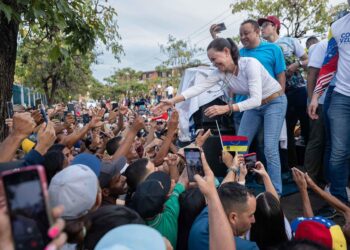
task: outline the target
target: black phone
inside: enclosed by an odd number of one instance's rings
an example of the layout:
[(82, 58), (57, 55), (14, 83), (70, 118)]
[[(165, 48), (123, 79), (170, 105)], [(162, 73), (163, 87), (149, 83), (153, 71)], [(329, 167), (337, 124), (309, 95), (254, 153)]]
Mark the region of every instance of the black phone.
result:
[(216, 31), (220, 32), (224, 30), (226, 30), (226, 28), (225, 23), (221, 23), (217, 24), (217, 26)]
[(247, 170), (251, 170), (251, 169), (255, 168), (255, 165), (257, 161), (256, 153), (249, 153), (251, 154), (246, 154), (243, 156), (244, 158)]
[(45, 106), (42, 104), (39, 105), (40, 112), (46, 124), (48, 123), (48, 118), (46, 113)]
[(114, 110), (118, 108), (118, 103), (112, 103), (112, 110)]
[(7, 102), (7, 110), (8, 118), (12, 118), (14, 114), (13, 106), (12, 102)]
[(202, 165), (201, 157), (201, 153), (199, 149), (197, 148), (184, 148), (184, 152), (186, 161), (186, 165), (188, 176), (188, 178), (190, 182), (194, 182), (195, 181), (194, 176), (195, 174), (199, 174), (200, 176), (204, 176), (203, 163)]
[(11, 227), (15, 249), (17, 250), (28, 249), (35, 250), (44, 249), (46, 245), (50, 242), (50, 238), (48, 236), (48, 231), (53, 222), (49, 206), (48, 199), (47, 185), (45, 171), (42, 166), (30, 166), (15, 170), (5, 171), (1, 173), (1, 177), (3, 184), (11, 223)]
[(35, 102), (35, 107), (40, 108), (40, 106), (42, 103), (41, 99), (36, 99)]
[(70, 103), (66, 106), (68, 107), (68, 113), (72, 113), (74, 116), (74, 104)]

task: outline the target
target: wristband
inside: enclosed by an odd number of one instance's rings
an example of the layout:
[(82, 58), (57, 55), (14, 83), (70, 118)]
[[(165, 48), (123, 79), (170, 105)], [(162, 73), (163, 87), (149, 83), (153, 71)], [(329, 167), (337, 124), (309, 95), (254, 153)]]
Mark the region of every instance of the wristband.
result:
[(238, 184), (243, 185), (244, 187), (245, 183), (245, 179), (244, 181), (238, 181)]
[(240, 170), (239, 167), (233, 166), (227, 169), (227, 173), (230, 172), (232, 172), (236, 174), (239, 174)]

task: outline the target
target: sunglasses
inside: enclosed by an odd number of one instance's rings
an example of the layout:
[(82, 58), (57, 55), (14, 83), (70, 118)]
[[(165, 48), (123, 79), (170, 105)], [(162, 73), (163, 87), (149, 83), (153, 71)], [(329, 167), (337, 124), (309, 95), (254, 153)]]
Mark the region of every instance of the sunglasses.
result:
[(165, 123), (162, 121), (157, 121), (157, 123), (155, 124), (159, 125), (163, 125)]

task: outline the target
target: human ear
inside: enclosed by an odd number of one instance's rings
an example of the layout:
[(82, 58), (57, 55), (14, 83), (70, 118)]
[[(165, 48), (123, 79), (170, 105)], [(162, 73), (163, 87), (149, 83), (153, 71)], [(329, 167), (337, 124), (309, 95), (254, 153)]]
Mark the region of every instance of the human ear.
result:
[(229, 212), (228, 219), (230, 224), (232, 225), (236, 225), (237, 219), (237, 213), (233, 212), (231, 212), (230, 214)]

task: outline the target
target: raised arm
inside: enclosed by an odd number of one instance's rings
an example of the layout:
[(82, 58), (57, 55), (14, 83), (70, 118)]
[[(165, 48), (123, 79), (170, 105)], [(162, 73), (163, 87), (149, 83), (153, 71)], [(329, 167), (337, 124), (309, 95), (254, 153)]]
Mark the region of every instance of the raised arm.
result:
[(200, 190), (206, 198), (208, 206), (209, 226), (209, 244), (210, 250), (214, 250), (218, 249), (223, 250), (229, 250), (236, 249), (235, 243), (233, 239), (233, 233), (230, 225), (220, 200), (215, 186), (215, 179), (214, 175), (209, 166), (206, 160), (204, 153), (201, 154), (205, 178), (200, 177), (202, 176), (196, 175), (194, 177)]

